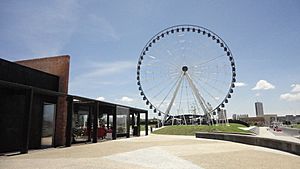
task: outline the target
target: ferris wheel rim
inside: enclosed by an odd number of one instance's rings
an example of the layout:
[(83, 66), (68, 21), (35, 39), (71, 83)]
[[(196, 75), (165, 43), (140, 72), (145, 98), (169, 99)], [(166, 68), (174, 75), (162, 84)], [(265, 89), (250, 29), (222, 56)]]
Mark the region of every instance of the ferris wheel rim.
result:
[(175, 31), (178, 32), (184, 32), (185, 29), (191, 29), (192, 32), (198, 33), (204, 35), (202, 36), (206, 36), (213, 41), (215, 41), (220, 44), (219, 48), (223, 48), (224, 51), (228, 57), (230, 62), (231, 72), (231, 79), (230, 86), (227, 93), (222, 101), (209, 112), (211, 113), (217, 111), (215, 110), (220, 110), (220, 108), (224, 108), (226, 103), (228, 103), (228, 99), (232, 97), (231, 96), (235, 87), (236, 77), (236, 68), (235, 63), (232, 52), (224, 40), (218, 35), (212, 31), (208, 29), (201, 26), (189, 24), (182, 24), (178, 25), (174, 25), (162, 30), (150, 38), (150, 39), (146, 44), (142, 50), (139, 56), (137, 67), (137, 83), (140, 94), (143, 98), (150, 109), (154, 109), (154, 113), (159, 112), (157, 113), (164, 114), (165, 114), (165, 112), (160, 110), (160, 109), (153, 104), (151, 102), (146, 95), (145, 91), (143, 89), (142, 84), (140, 80), (140, 74), (143, 57), (145, 56), (147, 51), (152, 47), (152, 45), (160, 40), (160, 38), (164, 38), (165, 34), (169, 35), (169, 33), (173, 34)]

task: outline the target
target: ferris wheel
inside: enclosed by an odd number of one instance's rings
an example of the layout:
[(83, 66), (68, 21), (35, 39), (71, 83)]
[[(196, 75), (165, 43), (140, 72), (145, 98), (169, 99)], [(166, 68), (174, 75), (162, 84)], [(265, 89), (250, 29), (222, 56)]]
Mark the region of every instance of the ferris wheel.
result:
[(203, 27), (192, 25), (178, 25), (167, 28), (161, 31), (151, 38), (147, 43), (140, 54), (137, 66), (137, 84), (141, 95), (150, 109), (153, 109), (156, 114), (163, 116), (162, 121), (163, 125), (168, 118), (183, 115), (204, 115), (208, 120), (212, 119), (214, 114), (224, 108), (234, 90), (236, 79), (236, 67), (232, 53), (224, 41), (215, 33)]

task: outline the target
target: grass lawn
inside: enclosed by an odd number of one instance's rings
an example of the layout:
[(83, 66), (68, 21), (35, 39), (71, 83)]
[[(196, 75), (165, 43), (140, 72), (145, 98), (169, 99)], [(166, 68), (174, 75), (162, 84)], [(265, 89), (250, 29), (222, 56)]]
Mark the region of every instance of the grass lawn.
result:
[(241, 124), (231, 123), (230, 126), (222, 125), (217, 126), (199, 125), (181, 125), (167, 126), (161, 129), (157, 130), (152, 133), (157, 134), (176, 135), (195, 135), (196, 132), (216, 132), (235, 133), (248, 134), (252, 133), (249, 131), (245, 131), (237, 127), (247, 127)]
[[(140, 131), (145, 131), (145, 125), (140, 125)], [(148, 125), (148, 129), (150, 130), (150, 126), (153, 126), (151, 127), (155, 128), (155, 125)]]
[(297, 124), (293, 125), (293, 128), (297, 128), (300, 129), (300, 124)]

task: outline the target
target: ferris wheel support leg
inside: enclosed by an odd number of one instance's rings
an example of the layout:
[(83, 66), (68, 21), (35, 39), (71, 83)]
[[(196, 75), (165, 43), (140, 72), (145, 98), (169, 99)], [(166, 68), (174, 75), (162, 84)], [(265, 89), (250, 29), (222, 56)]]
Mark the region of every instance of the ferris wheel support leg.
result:
[(166, 120), (168, 115), (169, 115), (171, 108), (172, 107), (175, 100), (177, 94), (179, 90), (181, 84), (182, 82), (183, 76), (182, 74), (178, 83), (174, 93), (173, 94), (172, 98), (165, 112), (164, 118), (163, 119), (162, 123), (163, 127)]
[(215, 118), (216, 124), (217, 127), (219, 125), (219, 121), (218, 117)]
[(183, 119), (186, 126), (187, 124), (186, 119), (184, 115), (183, 114)]
[(174, 116), (172, 116), (172, 127), (174, 124)]
[(199, 90), (198, 90), (193, 82), (193, 81), (188, 73), (186, 72), (185, 74), (187, 78), (188, 82), (190, 85), (192, 90), (195, 95), (198, 102), (203, 110), (205, 115), (207, 115), (207, 117), (211, 120), (212, 120), (211, 113), (210, 115), (208, 110), (209, 110), (208, 104), (207, 106), (205, 102), (205, 101), (201, 95), (200, 96)]

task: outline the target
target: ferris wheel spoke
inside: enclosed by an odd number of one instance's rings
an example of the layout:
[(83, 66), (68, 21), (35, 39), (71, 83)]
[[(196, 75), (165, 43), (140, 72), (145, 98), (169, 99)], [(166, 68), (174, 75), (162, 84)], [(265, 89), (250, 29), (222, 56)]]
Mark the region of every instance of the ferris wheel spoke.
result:
[(178, 49), (181, 49), (181, 54), (179, 55), (181, 55), (183, 59), (183, 63), (186, 64), (185, 61), (186, 63), (186, 57), (185, 53), (186, 49), (186, 40), (181, 40), (183, 39), (179, 37), (184, 37), (182, 36), (177, 36), (180, 38), (176, 39), (179, 41), (177, 42), (183, 44), (179, 46), (182, 46)]
[(218, 70), (216, 70), (212, 72), (205, 72), (207, 73), (197, 71), (190, 73), (194, 76), (197, 76), (202, 77), (208, 80), (212, 79), (213, 80), (221, 82), (225, 84), (227, 83), (229, 83), (222, 80), (216, 78), (220, 76), (223, 77), (228, 77), (229, 75), (225, 73), (224, 74), (219, 72), (221, 72), (221, 71), (217, 69)]
[(158, 106), (159, 109), (160, 107), (164, 102), (169, 95), (176, 85), (180, 80), (182, 77), (181, 75), (177, 80), (175, 84), (174, 82), (174, 84), (170, 89), (167, 94), (162, 101), (161, 103), (160, 101), (160, 104)]
[(220, 80), (216, 78), (212, 78), (213, 81), (219, 82), (225, 85), (229, 84), (230, 86), (231, 83), (226, 82), (222, 80)]
[(221, 90), (217, 88), (212, 85), (211, 85), (208, 83), (204, 81), (199, 78), (196, 78), (196, 82), (199, 82), (197, 83), (201, 82), (212, 89), (213, 89), (217, 92), (224, 94), (227, 94), (221, 91)]
[[(206, 77), (206, 79), (204, 76), (204, 78), (206, 81), (211, 80), (209, 81), (219, 82), (223, 84), (229, 84), (229, 83), (222, 80), (220, 80), (216, 78), (210, 78)], [(196, 74), (198, 74), (197, 72)]]
[[(174, 68), (180, 69), (180, 65), (178, 64), (176, 64), (175, 59), (170, 59), (171, 56), (171, 58), (176, 57), (172, 54), (174, 53), (170, 51), (169, 48), (170, 47), (167, 47), (164, 43), (161, 45), (161, 49), (159, 53), (163, 53), (166, 52), (167, 55), (164, 55), (165, 58), (168, 54), (170, 57), (167, 57), (165, 61), (162, 63), (166, 63), (164, 64), (168, 63), (173, 65), (174, 66), (176, 67)], [(163, 50), (164, 52), (162, 52)]]
[[(163, 82), (167, 79), (163, 78), (162, 79), (152, 86), (148, 88), (145, 88), (144, 90), (149, 92), (153, 90), (153, 89), (157, 89), (157, 87), (161, 86), (162, 82)], [(169, 83), (164, 85), (166, 85), (166, 86), (170, 85), (174, 83), (175, 80), (176, 82), (176, 79), (174, 79)]]
[(181, 73), (177, 70), (172, 69), (168, 70), (157, 70), (156, 68), (156, 71), (146, 70), (145, 71), (143, 74), (143, 75), (145, 78), (146, 83), (148, 81), (153, 81), (153, 78), (157, 78), (156, 77), (165, 79), (166, 81), (166, 78), (171, 79), (175, 76), (179, 75)]
[(218, 93), (225, 94), (227, 93), (221, 92), (223, 91), (217, 88), (212, 85), (211, 85), (208, 83), (201, 80), (197, 81), (199, 80), (195, 80), (197, 84), (200, 84), (201, 81), (203, 85), (204, 84)]
[(177, 115), (181, 114), (179, 113), (181, 110), (182, 96), (184, 83), (184, 79), (181, 86), (180, 94), (179, 105), (178, 106)]
[(200, 112), (200, 109), (198, 104), (200, 103), (197, 103), (196, 97), (194, 93), (192, 93), (193, 99), (196, 106), (198, 112)]
[(202, 87), (201, 89), (209, 96), (213, 99), (212, 100), (216, 102), (217, 104), (219, 100), (217, 99), (216, 98), (214, 95), (209, 92), (204, 88)]
[(198, 66), (200, 66), (211, 62), (217, 60), (217, 59), (222, 57), (226, 55), (227, 54), (224, 54), (220, 55), (208, 60), (197, 65)]
[(179, 61), (179, 65), (181, 65), (184, 61), (185, 63), (185, 58), (186, 60), (183, 50), (187, 49), (186, 48), (186, 40), (184, 39), (185, 37), (185, 33), (181, 33), (180, 36), (176, 36), (175, 38), (176, 38), (174, 46), (175, 46), (175, 51), (173, 52), (178, 51), (176, 55), (174, 56), (173, 54), (174, 59), (172, 60), (176, 61)]
[[(148, 54), (147, 53), (148, 58), (151, 58), (155, 65), (155, 63), (156, 62), (158, 62), (161, 64), (166, 64), (167, 67), (169, 65), (176, 69), (180, 68), (180, 66), (176, 64), (169, 60), (161, 61), (159, 62), (159, 59), (156, 57), (159, 55), (159, 52), (160, 51), (154, 51), (152, 52)], [(149, 66), (152, 66), (152, 64), (151, 62)], [(158, 52), (157, 54), (156, 52), (157, 52)], [(153, 61), (155, 60), (155, 62)]]
[[(178, 78), (175, 82), (175, 84), (173, 80), (169, 85), (167, 85), (161, 89), (158, 93), (153, 96), (152, 99), (154, 99), (163, 93), (163, 91), (165, 91), (171, 84), (171, 86), (175, 86), (175, 85), (178, 81)], [(172, 85), (172, 84), (173, 84), (173, 85)]]
[[(160, 81), (156, 83), (152, 86), (150, 88), (146, 89), (145, 90), (149, 92), (153, 90), (154, 89), (158, 89), (158, 87), (162, 86), (162, 82), (166, 80), (165, 78), (162, 78), (161, 81)], [(167, 89), (168, 86), (172, 86), (173, 83), (177, 81), (178, 80), (174, 78), (174, 79), (171, 80), (168, 84), (164, 84), (164, 85)]]
[[(228, 76), (228, 74), (227, 77), (226, 76), (226, 75), (221, 75), (221, 74), (217, 72), (207, 73), (207, 74), (195, 72), (195, 73), (192, 74), (192, 75), (197, 77), (198, 76), (205, 80), (206, 81), (214, 81), (219, 82), (225, 84), (229, 84), (227, 83), (230, 82), (231, 79)], [(224, 79), (226, 78), (229, 78), (227, 79), (230, 80), (226, 82), (223, 80)], [(220, 79), (221, 78), (216, 78), (218, 77), (221, 76), (223, 78), (223, 79)]]

